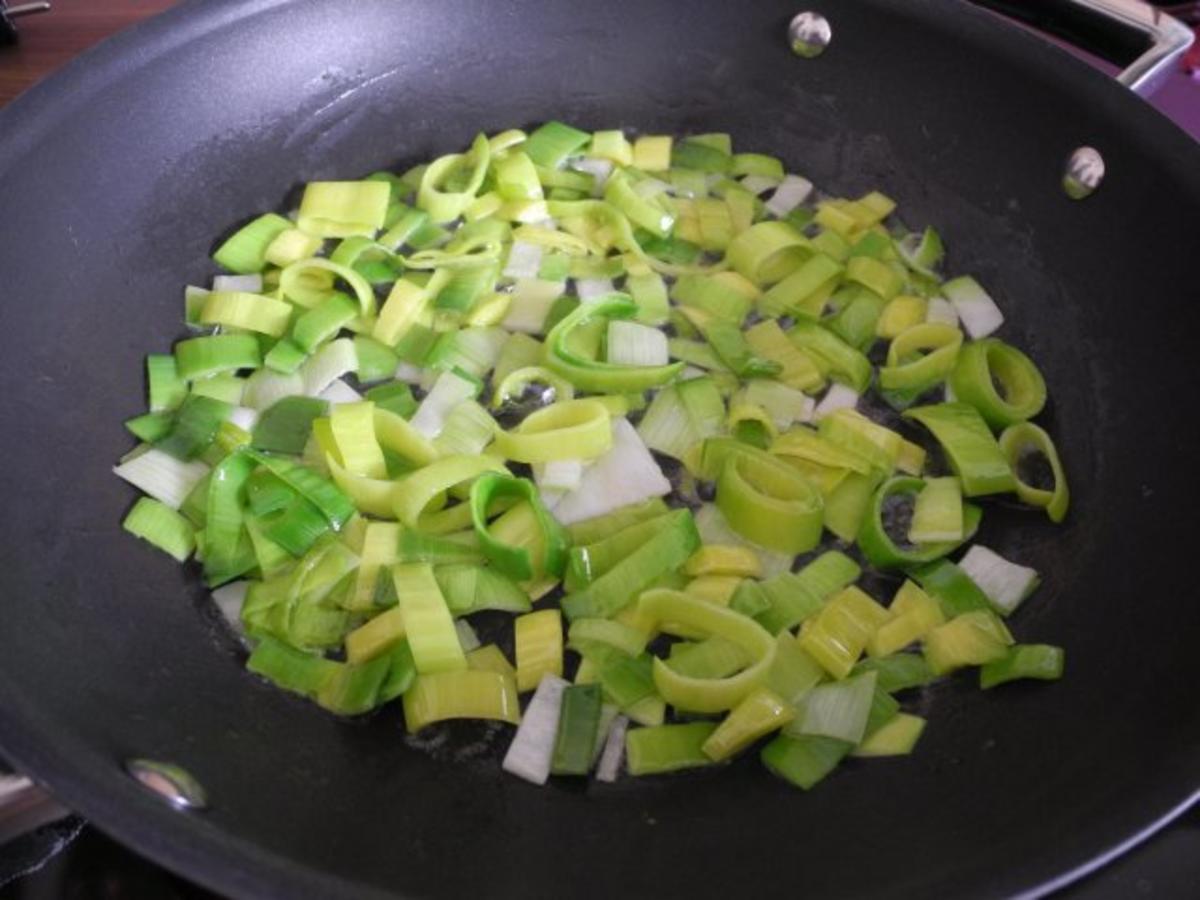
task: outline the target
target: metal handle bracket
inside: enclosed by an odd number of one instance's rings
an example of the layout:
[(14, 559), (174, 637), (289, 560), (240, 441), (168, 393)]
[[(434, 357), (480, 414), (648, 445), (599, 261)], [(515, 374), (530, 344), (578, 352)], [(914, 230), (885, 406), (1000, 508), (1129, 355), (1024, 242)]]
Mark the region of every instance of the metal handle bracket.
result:
[(1106, 55), (1105, 50), (1115, 43), (1128, 45), (1132, 42), (1145, 50), (1117, 76), (1117, 81), (1143, 97), (1151, 94), (1174, 69), (1181, 57), (1196, 39), (1191, 29), (1174, 17), (1141, 0), (971, 0), (977, 4), (1017, 18), (1086, 47), (1087, 41), (1078, 39), (1081, 33), (1093, 38), (1093, 45), (1087, 47)]

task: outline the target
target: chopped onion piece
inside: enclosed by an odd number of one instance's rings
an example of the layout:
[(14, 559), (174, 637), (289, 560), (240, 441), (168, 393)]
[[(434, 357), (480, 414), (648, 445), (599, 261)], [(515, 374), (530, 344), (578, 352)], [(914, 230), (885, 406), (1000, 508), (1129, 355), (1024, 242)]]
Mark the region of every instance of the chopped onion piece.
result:
[(554, 675), (544, 675), (522, 717), (522, 721), (504, 758), (502, 768), (508, 772), (538, 785), (545, 784), (549, 776), (558, 727), (563, 692), (568, 685), (566, 681)]
[(554, 509), (555, 518), (564, 524), (570, 524), (603, 515), (616, 509), (654, 497), (663, 496), (670, 492), (671, 486), (633, 426), (625, 418), (615, 418), (613, 422), (613, 445), (609, 451), (595, 460), (584, 473), (579, 487), (564, 496)]
[(209, 467), (200, 461), (184, 462), (158, 449), (150, 448), (112, 468), (114, 473), (153, 498), (174, 509), (178, 510), (194, 487), (209, 472)]
[(957, 565), (972, 579), (1002, 614), (1009, 615), (1030, 595), (1040, 582), (1040, 577), (1034, 569), (1010, 562), (985, 546), (977, 544), (971, 547)]
[(608, 325), (607, 340), (607, 361), (611, 363), (638, 366), (663, 366), (669, 364), (670, 360), (667, 335), (661, 329), (623, 320), (611, 320)]
[(784, 178), (766, 204), (766, 208), (769, 212), (777, 217), (782, 217), (805, 201), (812, 191), (813, 187), (812, 183), (799, 176), (788, 174)]
[(514, 240), (511, 246), (507, 262), (502, 274), (509, 278), (536, 278), (540, 268), (543, 252), (540, 245)]
[(609, 783), (616, 781), (623, 761), (625, 745), (625, 739), (629, 722), (628, 718), (623, 715), (618, 715), (609, 729), (599, 761), (596, 774), (597, 780)]
[(840, 383), (834, 382), (814, 410), (813, 419), (818, 420), (838, 409), (855, 409), (860, 398), (859, 394), (851, 388)]
[(946, 282), (940, 287), (945, 296), (952, 304), (965, 330), (972, 339), (980, 339), (993, 333), (1004, 323), (1004, 317), (996, 303), (975, 279), (965, 275)]

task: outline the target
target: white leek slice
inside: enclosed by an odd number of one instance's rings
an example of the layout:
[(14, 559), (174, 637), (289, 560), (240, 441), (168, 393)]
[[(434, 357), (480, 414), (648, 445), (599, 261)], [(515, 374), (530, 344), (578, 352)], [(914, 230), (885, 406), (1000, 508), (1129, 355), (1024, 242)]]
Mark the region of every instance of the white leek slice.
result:
[(318, 395), (320, 399), (324, 399), (332, 404), (352, 403), (361, 401), (363, 397), (347, 383), (341, 379), (337, 379)]
[(319, 396), (336, 380), (347, 374), (356, 371), (358, 364), (357, 355), (353, 342), (350, 338), (339, 338), (326, 344), (302, 364), (299, 371), (303, 379), (305, 393), (315, 397)]
[(229, 423), (245, 431), (249, 432), (253, 429), (259, 418), (259, 413), (256, 409), (239, 406), (233, 408), (227, 419)]
[(930, 323), (939, 323), (958, 327), (958, 314), (953, 304), (942, 297), (933, 297), (928, 300), (925, 322)]
[(670, 363), (667, 335), (661, 329), (623, 320), (613, 320), (609, 322), (607, 336), (607, 362), (617, 364), (639, 366), (664, 366)]
[(564, 291), (565, 283), (541, 280), (536, 278), (520, 278), (514, 285), (508, 310), (502, 323), (502, 327), (508, 330), (530, 334), (540, 334), (551, 308)]
[(616, 781), (624, 758), (625, 740), (629, 722), (628, 718), (622, 715), (617, 715), (608, 731), (597, 768), (596, 776), (597, 780), (610, 783)]
[(497, 426), (495, 422), (485, 409), (472, 400), (464, 400), (456, 405), (448, 414), (443, 428), (434, 441), (434, 445), (441, 455), (463, 455), (474, 456), (480, 454), (493, 439)]
[(460, 403), (474, 397), (477, 392), (477, 385), (454, 372), (442, 372), (413, 415), (410, 423), (415, 429), (428, 438), (436, 438), (442, 431), (452, 410)]
[(243, 292), (255, 294), (261, 294), (263, 287), (262, 275), (257, 273), (242, 275), (218, 275), (213, 278), (212, 291), (224, 291)]
[(765, 205), (768, 212), (777, 217), (783, 217), (805, 201), (814, 189), (811, 182), (799, 176), (788, 174), (779, 185), (772, 196), (767, 200)]
[(830, 387), (825, 395), (815, 408), (813, 415), (813, 420), (819, 420), (825, 416), (839, 409), (855, 409), (860, 398), (859, 394), (848, 386), (835, 382)]
[(522, 717), (522, 721), (504, 758), (502, 768), (506, 771), (530, 782), (540, 785), (545, 784), (549, 776), (558, 727), (562, 697), (568, 682), (559, 677), (547, 674), (543, 677)]
[(543, 253), (542, 246), (518, 240), (514, 240), (511, 246), (507, 262), (502, 274), (508, 278), (536, 278), (540, 269)]
[(964, 276), (945, 282), (941, 287), (942, 292), (952, 304), (965, 330), (972, 339), (980, 339), (993, 333), (1004, 323), (1004, 317), (996, 303), (975, 279), (969, 276)]
[(796, 422), (810, 422), (813, 418), (816, 404), (813, 399), (799, 390), (779, 382), (766, 379), (751, 379), (742, 391), (741, 397), (745, 402), (762, 407), (771, 418), (777, 429), (782, 432)]
[(304, 379), (300, 373), (282, 374), (264, 368), (257, 371), (248, 378), (244, 386), (242, 403), (261, 412), (285, 397), (305, 394)]
[(830, 737), (856, 744), (860, 742), (864, 734), (874, 695), (877, 673), (870, 671), (862, 675), (832, 684), (819, 685), (810, 690), (802, 702), (803, 708), (798, 733)]
[(459, 618), (455, 620), (454, 624), (463, 652), (467, 654), (483, 645), (474, 629), (466, 619)]
[(594, 301), (614, 291), (612, 279), (602, 278), (581, 278), (575, 280), (575, 291), (581, 303), (586, 304)]
[(564, 459), (533, 465), (534, 480), (541, 491), (567, 492), (579, 489), (586, 466), (585, 461), (581, 459)]
[(636, 194), (644, 199), (648, 199), (668, 192), (672, 189), (670, 184), (657, 178), (647, 177), (636, 182), (633, 187)]
[(600, 196), (608, 179), (611, 175), (614, 168), (613, 162), (607, 159), (595, 157), (582, 157), (571, 162), (570, 167), (578, 171), (592, 175), (594, 179), (593, 196)]
[(411, 385), (420, 384), (425, 374), (425, 370), (414, 364), (402, 361), (398, 365), (394, 375), (394, 379)]
[(234, 632), (239, 635), (244, 634), (244, 626), (241, 617), (241, 611), (250, 582), (242, 580), (227, 583), (211, 592), (211, 599), (223, 618)]
[(565, 495), (553, 510), (555, 517), (565, 525), (602, 515), (624, 506), (670, 493), (671, 485), (632, 425), (625, 418), (613, 419), (613, 445), (608, 452), (596, 459), (586, 470), (577, 489)]
[(971, 547), (957, 565), (978, 585), (998, 611), (1008, 616), (1030, 595), (1040, 582), (1040, 578), (1036, 570), (1010, 562), (987, 547), (977, 544)]
[(113, 468), (114, 473), (153, 498), (174, 509), (178, 510), (194, 487), (210, 470), (202, 461), (182, 461), (156, 448), (148, 448), (143, 452), (126, 460)]

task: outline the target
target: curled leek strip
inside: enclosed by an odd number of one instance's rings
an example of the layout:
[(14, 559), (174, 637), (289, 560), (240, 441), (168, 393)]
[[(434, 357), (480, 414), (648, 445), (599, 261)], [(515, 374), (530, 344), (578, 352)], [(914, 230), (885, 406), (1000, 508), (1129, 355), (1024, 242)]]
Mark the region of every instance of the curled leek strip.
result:
[(313, 257), (295, 262), (283, 269), (280, 274), (280, 288), (285, 297), (298, 305), (312, 308), (332, 294), (334, 277), (340, 278), (350, 286), (358, 302), (362, 316), (373, 316), (375, 308), (375, 295), (368, 281), (352, 269), (323, 258)]
[(564, 459), (591, 459), (608, 451), (612, 445), (612, 430), (608, 408), (603, 402), (589, 398), (556, 403), (529, 414), (514, 431), (500, 431), (496, 434), (494, 448), (497, 453), (514, 461), (528, 463), (541, 463)]
[(543, 384), (553, 392), (553, 398), (555, 402), (574, 399), (574, 387), (569, 381), (556, 373), (544, 367), (535, 365), (521, 367), (507, 374), (499, 383), (495, 391), (492, 404), (494, 408), (502, 407), (506, 402), (519, 397), (530, 384)]
[[(481, 548), (491, 564), (503, 574), (517, 581), (525, 581), (534, 577), (535, 570), (556, 576), (561, 574), (566, 564), (568, 540), (565, 531), (550, 515), (541, 502), (536, 487), (530, 481), (496, 473), (487, 473), (478, 478), (471, 487), (470, 503), (473, 526)], [(527, 501), (532, 509), (534, 518), (543, 539), (544, 558), (536, 562), (530, 558), (529, 548), (505, 542), (492, 533), (487, 524), (487, 513), (492, 501), (504, 497)]]
[(824, 503), (819, 490), (793, 467), (765, 453), (740, 451), (728, 454), (717, 480), (716, 504), (732, 528), (741, 535), (762, 546), (789, 554), (798, 554), (812, 549), (820, 541)]
[(641, 391), (669, 382), (685, 365), (679, 362), (663, 366), (627, 366), (604, 363), (578, 354), (570, 348), (569, 335), (579, 327), (596, 318), (621, 319), (634, 317), (638, 310), (637, 304), (625, 294), (614, 294), (592, 303), (581, 305), (558, 323), (547, 336), (543, 349), (545, 365), (571, 382), (577, 389), (605, 393), (627, 393)]
[(766, 221), (752, 225), (733, 239), (727, 248), (727, 258), (735, 270), (757, 285), (771, 284), (781, 280), (812, 255), (812, 250), (807, 239), (788, 223), (780, 221)]
[(1047, 393), (1043, 377), (1031, 359), (1021, 351), (995, 338), (989, 338), (967, 344), (962, 350), (949, 380), (956, 398), (975, 407), (991, 428), (998, 429), (1032, 418), (1044, 407)]
[(490, 456), (468, 456), (457, 455), (446, 457), (430, 464), (402, 479), (397, 485), (393, 499), (396, 516), (403, 524), (411, 528), (418, 528), (422, 514), (435, 498), (451, 487), (472, 479), (486, 472), (506, 472), (502, 462)]
[[(1051, 521), (1061, 522), (1067, 513), (1069, 502), (1069, 489), (1064, 470), (1053, 440), (1041, 427), (1029, 422), (1023, 422), (1008, 427), (1000, 436), (999, 445), (1013, 470), (1016, 480), (1016, 493), (1022, 501), (1033, 506), (1044, 508)], [(1053, 489), (1048, 489), (1037, 487), (1022, 479), (1020, 465), (1022, 459), (1033, 454), (1039, 454), (1046, 460), (1053, 474)]]
[(696, 712), (719, 712), (733, 708), (764, 683), (775, 656), (776, 646), (774, 638), (755, 621), (739, 613), (672, 590), (654, 589), (643, 593), (638, 601), (639, 611), (665, 631), (682, 631), (720, 637), (739, 647), (751, 663), (739, 673), (723, 678), (702, 679), (679, 674), (657, 657), (653, 664), (653, 675), (656, 688), (667, 703), (676, 708)]
[(915, 419), (931, 431), (945, 452), (952, 468), (961, 480), (964, 495), (970, 497), (1007, 492), (1015, 489), (1015, 479), (1010, 465), (998, 446), (986, 423), (974, 407), (965, 403), (955, 402), (920, 407), (903, 413), (905, 418)]
[(865, 558), (874, 565), (882, 569), (902, 568), (933, 561), (950, 553), (964, 541), (970, 539), (978, 527), (982, 514), (981, 509), (973, 504), (963, 504), (962, 539), (917, 544), (911, 547), (902, 547), (896, 544), (888, 534), (884, 521), (888, 499), (900, 495), (917, 496), (926, 487), (926, 481), (917, 477), (899, 476), (886, 481), (875, 491), (858, 535), (858, 544)]
[[(488, 139), (480, 133), (475, 139), (467, 154), (451, 154), (440, 157), (429, 164), (422, 176), (418, 190), (417, 206), (429, 213), (433, 222), (440, 224), (451, 222), (461, 216), (480, 188), (487, 170), (490, 157), (490, 149)], [(466, 176), (460, 190), (446, 190), (447, 184), (452, 182), (452, 178), (465, 171)]]
[(889, 347), (886, 366), (879, 368), (880, 387), (889, 390), (925, 390), (942, 381), (954, 368), (963, 340), (962, 333), (956, 328), (940, 323), (922, 323), (907, 329), (894, 339)]

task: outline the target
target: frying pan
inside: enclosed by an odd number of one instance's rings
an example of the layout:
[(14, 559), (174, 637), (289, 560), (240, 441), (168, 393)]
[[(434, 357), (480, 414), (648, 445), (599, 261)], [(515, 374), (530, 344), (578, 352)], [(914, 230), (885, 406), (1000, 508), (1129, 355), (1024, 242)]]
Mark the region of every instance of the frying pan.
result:
[[(281, 897), (711, 895), (995, 896), (1047, 890), (1086, 871), (1179, 813), (1200, 789), (1200, 707), (1195, 703), (1200, 606), (1193, 598), (1196, 352), (1195, 262), (1200, 205), (1200, 147), (1120, 86), (976, 8), (945, 0), (812, 0), (831, 20), (834, 41), (820, 59), (797, 58), (784, 36), (797, 3), (505, 0), (211, 1), (187, 3), (102, 47), (0, 113), (0, 366), (5, 444), (0, 542), (0, 741), (4, 754), (105, 830), (162, 863), (229, 895)], [(908, 704), (931, 723), (914, 758), (852, 764), (807, 795), (771, 777), (751, 754), (725, 769), (676, 777), (536, 788), (498, 772), (504, 734), (468, 729), (438, 748), (406, 742), (397, 712), (342, 722), (249, 676), (194, 575), (122, 534), (117, 524), (133, 496), (108, 470), (130, 442), (118, 423), (142, 410), (141, 355), (179, 336), (180, 286), (210, 277), (213, 237), (260, 210), (283, 206), (298, 183), (413, 162), (465, 145), (474, 133), (551, 119), (670, 132), (731, 131), (738, 146), (774, 152), (833, 193), (886, 189), (912, 225), (935, 224), (948, 239), (953, 270), (976, 274), (1004, 304), (1007, 336), (1041, 362), (1050, 390), (1049, 428), (1060, 438), (1076, 501), (1065, 527), (1016, 509), (990, 508), (980, 540), (1042, 571), (1045, 583), (1014, 622), (1021, 638), (1067, 645), (1068, 676), (1056, 685), (1015, 685), (982, 695), (966, 677), (933, 686)], [(205, 791), (207, 809), (176, 809), (127, 773), (135, 758), (178, 765)], [(1063, 160), (1085, 143), (1102, 152), (1108, 176), (1087, 201), (1067, 200), (1059, 186)]]

